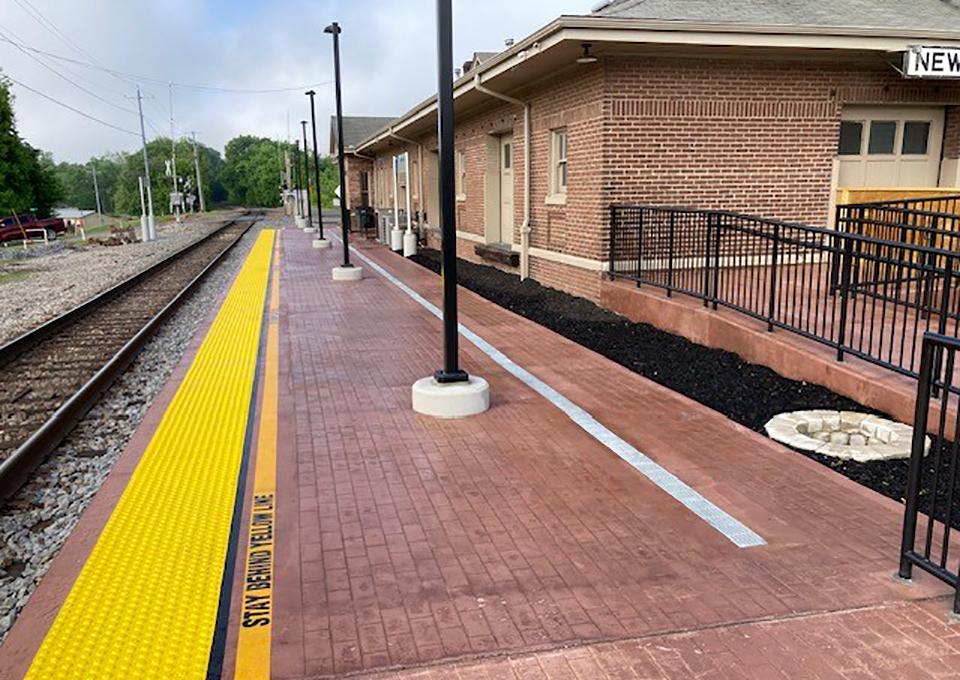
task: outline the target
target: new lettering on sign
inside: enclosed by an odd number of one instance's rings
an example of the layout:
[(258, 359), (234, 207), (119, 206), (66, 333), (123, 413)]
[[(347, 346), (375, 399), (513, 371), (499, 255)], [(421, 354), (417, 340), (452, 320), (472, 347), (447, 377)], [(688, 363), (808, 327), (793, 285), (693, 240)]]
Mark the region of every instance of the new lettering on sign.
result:
[(904, 55), (904, 73), (907, 77), (918, 78), (960, 78), (960, 48), (948, 47), (912, 46)]

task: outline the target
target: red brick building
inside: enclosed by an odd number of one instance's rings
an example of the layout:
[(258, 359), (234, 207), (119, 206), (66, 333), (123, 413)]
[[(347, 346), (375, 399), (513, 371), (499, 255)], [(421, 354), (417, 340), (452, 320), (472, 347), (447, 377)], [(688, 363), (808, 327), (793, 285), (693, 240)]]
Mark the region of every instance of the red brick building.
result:
[[(588, 16), (564, 16), (491, 58), (471, 60), (455, 84), (459, 255), (474, 260), (487, 260), (548, 285), (596, 300), (607, 257), (607, 206), (617, 202), (719, 208), (827, 226), (838, 189), (960, 187), (960, 79), (904, 77), (904, 55), (915, 46), (960, 47), (960, 4), (946, 0), (826, 2), (667, 0), (614, 0)], [(432, 97), (358, 143), (352, 151), (351, 196), (363, 170), (369, 173), (371, 204), (385, 211), (393, 205), (392, 157), (408, 152), (412, 210), (434, 240), (437, 235), (436, 97)]]

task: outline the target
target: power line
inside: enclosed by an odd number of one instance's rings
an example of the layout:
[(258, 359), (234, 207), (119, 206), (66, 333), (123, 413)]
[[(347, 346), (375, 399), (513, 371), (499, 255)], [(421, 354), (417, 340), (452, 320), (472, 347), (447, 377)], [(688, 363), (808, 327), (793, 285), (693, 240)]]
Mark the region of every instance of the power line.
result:
[(333, 84), (333, 80), (287, 87), (261, 89), (233, 88), (209, 85), (203, 85), (184, 83), (121, 71), (50, 52), (25, 44), (21, 45), (10, 39), (0, 36), (0, 41), (20, 46), (24, 49), (55, 59), (88, 68), (136, 80), (164, 85), (171, 85), (180, 88), (204, 91), (239, 94), (271, 94), (300, 91), (306, 89), (325, 86)]
[[(28, 0), (15, 0), (16, 3), (34, 19), (48, 30), (54, 34), (65, 44), (78, 53), (86, 57), (99, 66), (102, 66), (98, 60), (89, 52), (71, 39), (68, 35), (63, 32), (37, 8)], [(113, 77), (123, 80), (127, 80), (114, 75)], [(127, 81), (133, 84), (132, 81)]]
[(139, 133), (134, 132), (105, 121), (63, 102), (56, 99), (19, 81), (5, 72), (2, 77), (19, 86), (58, 105), (90, 120), (115, 130), (139, 137)]
[[(86, 88), (60, 72), (35, 55), (30, 53), (23, 45), (12, 39), (9, 36), (1, 27), (0, 30), (0, 40), (7, 42), (13, 45), (27, 56), (47, 70), (66, 82), (90, 96), (114, 108), (136, 116), (136, 111), (119, 105)], [(80, 77), (69, 71), (76, 79)]]

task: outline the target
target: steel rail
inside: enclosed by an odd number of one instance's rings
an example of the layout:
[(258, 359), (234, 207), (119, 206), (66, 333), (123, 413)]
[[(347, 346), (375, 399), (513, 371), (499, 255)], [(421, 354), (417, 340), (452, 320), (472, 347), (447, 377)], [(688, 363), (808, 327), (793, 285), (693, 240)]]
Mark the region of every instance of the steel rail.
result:
[(32, 473), (56, 448), (130, 364), (147, 342), (164, 322), (195, 290), (199, 284), (235, 246), (260, 218), (261, 214), (247, 215), (231, 220), (201, 239), (177, 251), (166, 258), (73, 309), (20, 336), (0, 349), (0, 367), (38, 343), (67, 328), (75, 321), (94, 308), (108, 303), (139, 283), (147, 279), (191, 252), (197, 247), (238, 223), (249, 221), (247, 226), (205, 265), (203, 269), (133, 336), (90, 378), (70, 397), (0, 465), (0, 503), (4, 502), (20, 489)]

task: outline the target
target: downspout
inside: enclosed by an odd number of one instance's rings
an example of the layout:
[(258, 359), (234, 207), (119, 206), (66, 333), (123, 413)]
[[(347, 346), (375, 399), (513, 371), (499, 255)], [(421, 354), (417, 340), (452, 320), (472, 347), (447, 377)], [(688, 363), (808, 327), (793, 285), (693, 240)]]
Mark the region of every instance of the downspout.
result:
[(477, 91), (498, 99), (523, 107), (524, 116), (524, 218), (521, 227), (521, 244), (520, 279), (524, 280), (529, 277), (529, 253), (531, 228), (530, 224), (531, 212), (531, 145), (532, 129), (529, 103), (489, 89), (481, 85), (479, 72), (474, 75), (474, 86)]

